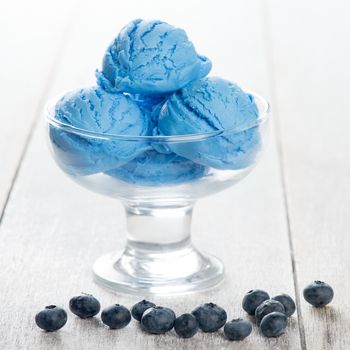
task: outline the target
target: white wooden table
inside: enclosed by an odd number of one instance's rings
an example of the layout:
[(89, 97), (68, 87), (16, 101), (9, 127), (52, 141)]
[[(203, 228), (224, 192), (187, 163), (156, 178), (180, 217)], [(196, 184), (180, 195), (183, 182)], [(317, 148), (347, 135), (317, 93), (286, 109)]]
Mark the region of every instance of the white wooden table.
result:
[[(56, 2), (40, 1), (22, 2), (14, 0), (0, 3), (0, 302), (0, 349), (213, 349), (350, 349), (350, 88), (350, 6), (348, 1), (293, 0), (181, 1), (64, 1)], [(247, 290), (259, 287), (275, 293), (285, 292), (295, 296), (299, 313), (292, 317), (287, 333), (276, 340), (263, 338), (255, 327), (252, 335), (243, 342), (234, 343), (224, 340), (222, 333), (200, 334), (190, 340), (181, 340), (171, 332), (164, 336), (144, 335), (134, 322), (121, 331), (110, 331), (102, 326), (98, 318), (86, 321), (70, 316), (66, 327), (56, 333), (46, 334), (35, 326), (33, 317), (43, 306), (53, 303), (66, 307), (70, 297), (83, 291), (96, 294), (105, 306), (116, 302), (130, 306), (140, 298), (111, 294), (93, 283), (90, 269), (94, 259), (103, 253), (123, 245), (124, 214), (120, 203), (96, 195), (80, 188), (63, 175), (51, 159), (46, 145), (42, 111), (44, 103), (51, 95), (94, 82), (94, 71), (99, 65), (105, 48), (122, 26), (130, 20), (137, 17), (162, 19), (185, 28), (200, 52), (210, 57), (214, 64), (213, 74), (221, 75), (270, 98), (274, 121), (269, 148), (255, 172), (237, 186), (199, 203), (194, 214), (194, 238), (198, 246), (220, 256), (226, 264), (227, 276), (223, 285), (209, 292), (182, 297), (155, 298), (157, 303), (173, 307), (178, 313), (192, 310), (199, 303), (211, 300), (226, 308), (230, 317), (245, 316), (241, 309), (241, 298)], [(312, 308), (302, 297), (302, 288), (313, 279), (325, 280), (335, 288), (335, 298), (331, 306), (321, 309)]]

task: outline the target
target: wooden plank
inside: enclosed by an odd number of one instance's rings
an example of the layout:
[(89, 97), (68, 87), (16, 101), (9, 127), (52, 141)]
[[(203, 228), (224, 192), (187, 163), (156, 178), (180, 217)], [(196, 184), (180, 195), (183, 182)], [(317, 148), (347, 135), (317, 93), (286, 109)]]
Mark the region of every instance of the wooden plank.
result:
[[(350, 237), (348, 233), (350, 225), (349, 209), (350, 205), (350, 159), (349, 155), (350, 143), (348, 132), (350, 125), (350, 100), (348, 96), (350, 89), (350, 72), (349, 68), (350, 50), (348, 14), (350, 10), (350, 4), (346, 1), (298, 1), (282, 2), (271, 0), (270, 5), (271, 32), (274, 51), (273, 57), (275, 73), (275, 106), (281, 126), (281, 136), (287, 200), (289, 209), (290, 223), (302, 310), (307, 349), (350, 349), (350, 338), (346, 335), (350, 328), (350, 306), (348, 299), (350, 292), (350, 261), (349, 257)], [(307, 284), (316, 279), (324, 280), (333, 286), (335, 291), (335, 301), (328, 307), (321, 309), (315, 309), (305, 302), (302, 295), (302, 290)]]
[(30, 133), (34, 123), (51, 83), (52, 75), (60, 57), (60, 51), (68, 33), (65, 30), (76, 1), (62, 1), (52, 4), (46, 1), (40, 0), (25, 2), (15, 0), (0, 2), (0, 38), (1, 44), (0, 67), (0, 104), (1, 108), (0, 121), (1, 136), (0, 141), (0, 156), (2, 165), (0, 175), (0, 222), (2, 210), (7, 200), (23, 153), (27, 145)]
[[(214, 334), (200, 334), (186, 341), (177, 338), (173, 331), (163, 336), (146, 335), (138, 329), (136, 322), (121, 331), (110, 331), (103, 327), (98, 319), (81, 321), (70, 314), (67, 326), (56, 334), (46, 334), (37, 329), (33, 321), (34, 314), (45, 305), (55, 303), (66, 307), (70, 297), (82, 291), (97, 295), (104, 306), (117, 302), (129, 307), (140, 298), (118, 294), (114, 295), (94, 284), (91, 277), (91, 265), (96, 258), (113, 247), (120, 249), (123, 245), (124, 215), (121, 205), (116, 201), (98, 196), (80, 188), (64, 176), (54, 164), (45, 145), (41, 125), (36, 131), (20, 173), (0, 231), (0, 264), (3, 268), (0, 291), (5, 309), (0, 317), (0, 341), (6, 348), (65, 349), (108, 349), (116, 347), (127, 349), (231, 349), (233, 344), (225, 340), (221, 332)], [(236, 187), (199, 202), (195, 210), (193, 227), (195, 243), (202, 249), (220, 256), (226, 264), (227, 278), (221, 286), (208, 292), (169, 298), (154, 297), (156, 303), (171, 306), (178, 314), (191, 310), (201, 302), (213, 301), (226, 308), (230, 318), (246, 316), (241, 309), (241, 301), (245, 292), (252, 288), (264, 288), (274, 294), (281, 292), (294, 294), (286, 223), (275, 141), (272, 133), (270, 146), (263, 160), (254, 173)], [(96, 18), (97, 8), (91, 3), (85, 6), (64, 56), (62, 66), (57, 73), (52, 93), (94, 82), (93, 69), (99, 64), (104, 48), (124, 23), (135, 17), (162, 18), (185, 28), (200, 51), (213, 58), (216, 73), (268, 95), (268, 85), (261, 17), (257, 1), (241, 1), (235, 2), (235, 12), (231, 9), (229, 0), (218, 7), (212, 1), (196, 1), (176, 3), (152, 2), (153, 6), (135, 1), (119, 3), (111, 2), (102, 17)], [(252, 336), (240, 344), (235, 344), (240, 349), (300, 349), (300, 341), (296, 316), (292, 317), (287, 333), (277, 340), (262, 338), (255, 326)], [(230, 40), (228, 45), (217, 37), (222, 34)], [(186, 19), (185, 13), (192, 13)], [(212, 23), (213, 12), (216, 19)]]

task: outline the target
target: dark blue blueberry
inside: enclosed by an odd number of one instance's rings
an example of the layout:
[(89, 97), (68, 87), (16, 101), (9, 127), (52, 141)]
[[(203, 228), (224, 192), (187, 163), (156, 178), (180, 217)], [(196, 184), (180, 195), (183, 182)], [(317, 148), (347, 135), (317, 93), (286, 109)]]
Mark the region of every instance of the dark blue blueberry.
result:
[(227, 317), (226, 311), (224, 309), (213, 303), (207, 303), (199, 306), (191, 312), (196, 318), (198, 322), (200, 329), (204, 332), (215, 332), (221, 328), (226, 323)]
[(280, 302), (284, 307), (286, 316), (289, 317), (295, 312), (296, 308), (295, 302), (294, 301), (289, 295), (285, 294), (281, 294), (271, 298), (274, 300), (276, 300)]
[(111, 306), (106, 308), (102, 311), (101, 316), (102, 322), (108, 326), (112, 329), (119, 329), (123, 328), (128, 325), (131, 320), (131, 315), (129, 310), (125, 307), (121, 305), (117, 304)]
[(141, 320), (141, 328), (145, 331), (149, 333), (156, 334), (161, 334), (165, 333), (173, 328), (176, 317), (174, 311), (165, 307), (157, 306), (147, 309), (143, 314)]
[(70, 311), (79, 317), (83, 319), (84, 319), (95, 316), (99, 313), (101, 307), (99, 302), (94, 296), (87, 294), (82, 294), (84, 295), (76, 296), (70, 299), (69, 304)]
[(257, 307), (255, 313), (255, 318), (258, 326), (260, 323), (264, 316), (265, 316), (270, 313), (275, 312), (279, 312), (285, 314), (285, 310), (284, 307), (279, 301), (270, 299), (265, 301)]
[(306, 287), (305, 286), (303, 293), (305, 300), (312, 305), (317, 307), (321, 307), (326, 305), (329, 304), (332, 300), (334, 296), (334, 292), (331, 286), (324, 282), (320, 281), (315, 281)]
[(151, 302), (146, 300), (142, 300), (134, 305), (131, 310), (131, 315), (132, 313), (133, 318), (140, 322), (143, 314), (146, 310), (152, 307), (153, 307), (157, 306), (155, 304)]
[(224, 327), (224, 334), (227, 339), (232, 340), (239, 341), (244, 339), (250, 335), (252, 331), (252, 326), (250, 322), (239, 318), (240, 319), (235, 319), (226, 323)]
[(254, 315), (256, 309), (261, 303), (270, 298), (268, 293), (262, 290), (256, 289), (254, 290), (250, 290), (244, 297), (242, 302), (242, 306), (245, 311), (250, 315)]
[(199, 328), (199, 326), (197, 320), (194, 315), (187, 313), (184, 314), (175, 319), (174, 326), (175, 331), (180, 337), (185, 338), (189, 338), (194, 336), (197, 332)]
[(66, 324), (67, 320), (67, 314), (65, 310), (61, 308), (54, 305), (50, 305), (45, 307), (45, 309), (36, 314), (35, 319), (36, 324), (42, 329), (48, 331), (55, 331), (61, 328)]
[(265, 316), (262, 320), (260, 325), (260, 329), (263, 335), (267, 337), (277, 337), (284, 333), (287, 327), (288, 321), (287, 317), (284, 313), (276, 312), (272, 312)]

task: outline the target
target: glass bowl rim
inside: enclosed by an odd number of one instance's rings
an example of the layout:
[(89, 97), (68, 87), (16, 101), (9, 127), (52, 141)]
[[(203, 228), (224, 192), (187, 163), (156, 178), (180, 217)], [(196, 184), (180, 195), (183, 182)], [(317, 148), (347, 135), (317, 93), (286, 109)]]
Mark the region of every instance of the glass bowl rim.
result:
[(250, 94), (262, 104), (263, 108), (261, 112), (259, 110), (259, 117), (254, 122), (243, 128), (238, 128), (222, 129), (201, 133), (177, 135), (164, 135), (138, 136), (95, 132), (85, 129), (76, 127), (58, 120), (55, 117), (53, 111), (57, 102), (64, 94), (56, 95), (47, 102), (44, 108), (46, 119), (49, 124), (66, 132), (75, 134), (81, 136), (104, 140), (130, 141), (170, 143), (199, 141), (218, 136), (223, 136), (229, 134), (237, 134), (254, 128), (266, 122), (269, 118), (270, 106), (269, 102), (260, 95), (250, 90), (244, 90), (245, 92)]

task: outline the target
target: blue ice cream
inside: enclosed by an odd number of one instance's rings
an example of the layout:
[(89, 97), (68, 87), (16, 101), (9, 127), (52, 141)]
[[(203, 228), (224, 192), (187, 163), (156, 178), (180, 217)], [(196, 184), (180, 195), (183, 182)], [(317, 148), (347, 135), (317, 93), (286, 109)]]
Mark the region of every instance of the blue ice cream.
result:
[[(101, 71), (96, 72), (98, 85), (68, 93), (56, 104), (55, 119), (75, 128), (68, 130), (54, 124), (50, 125), (50, 136), (57, 161), (64, 170), (74, 176), (82, 176), (103, 173), (130, 183), (148, 186), (172, 185), (193, 181), (209, 174), (209, 167), (220, 169), (240, 169), (252, 166), (261, 147), (261, 138), (258, 123), (259, 113), (253, 97), (246, 93), (235, 84), (220, 78), (206, 77), (211, 69), (210, 59), (198, 54), (184, 31), (159, 20), (148, 21), (137, 19), (125, 26), (106, 51)], [(216, 131), (220, 134), (198, 141), (164, 142), (161, 136), (170, 136), (208, 133)], [(156, 138), (133, 140), (121, 137), (107, 137), (107, 135), (140, 136), (160, 136)]]
[(257, 107), (252, 96), (246, 93), (235, 84), (223, 79), (215, 77), (210, 77), (193, 82), (182, 89), (172, 94), (163, 106), (160, 112), (158, 127), (159, 133), (163, 135), (177, 135), (196, 134), (224, 130), (226, 131), (221, 135), (206, 139), (202, 141), (169, 144), (169, 148), (177, 154), (200, 164), (220, 169), (240, 169), (252, 165), (261, 146), (259, 129), (256, 125), (259, 116)]
[(102, 70), (96, 72), (98, 84), (106, 90), (113, 92), (127, 92), (135, 94), (155, 95), (159, 94), (163, 95), (180, 89), (191, 82), (204, 77), (210, 72), (212, 64), (210, 60), (204, 56), (198, 55), (192, 43), (188, 38), (184, 30), (175, 27), (159, 20), (145, 21), (147, 20), (136, 19), (127, 24), (108, 48), (103, 59)]
[[(162, 107), (167, 100), (168, 96), (156, 96), (136, 95), (132, 95), (132, 97), (137, 104), (144, 113), (149, 116), (152, 124), (152, 136), (161, 136), (157, 127), (160, 111)], [(162, 142), (152, 142), (152, 146), (157, 152), (169, 154), (173, 152), (169, 148), (166, 143)]]
[(206, 167), (195, 163), (189, 160), (179, 156), (173, 153), (169, 154), (162, 154), (154, 150), (150, 150), (135, 158), (126, 164), (118, 168), (108, 171), (107, 174), (111, 176), (130, 183), (148, 186), (159, 186), (179, 184), (196, 180), (205, 175), (206, 171)]
[[(140, 136), (152, 134), (152, 124), (149, 119), (131, 99), (130, 97), (120, 93), (111, 94), (96, 86), (67, 93), (57, 103), (55, 107), (55, 119), (71, 126), (91, 132), (95, 132), (101, 135), (106, 134)], [(109, 170), (126, 163), (150, 148), (147, 144), (135, 141), (129, 141), (99, 137), (91, 137), (77, 133), (67, 132), (62, 129), (51, 126), (50, 131), (50, 137), (53, 143), (56, 159), (63, 168), (72, 175), (88, 175)]]
[(163, 95), (156, 96), (142, 95), (137, 94), (135, 95), (129, 95), (142, 111), (144, 114), (148, 115), (151, 120), (153, 124), (153, 128), (158, 124), (158, 120), (160, 109), (167, 99), (167, 96), (163, 96)]

